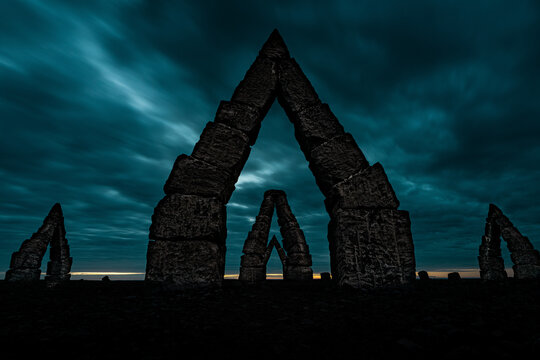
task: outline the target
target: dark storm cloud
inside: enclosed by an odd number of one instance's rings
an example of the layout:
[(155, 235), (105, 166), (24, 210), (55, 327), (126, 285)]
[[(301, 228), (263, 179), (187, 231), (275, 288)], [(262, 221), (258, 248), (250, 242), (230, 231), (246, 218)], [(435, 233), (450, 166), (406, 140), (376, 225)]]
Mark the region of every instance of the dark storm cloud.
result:
[[(220, 100), (229, 99), (269, 33), (276, 26), (324, 102), (329, 103), (347, 131), (351, 132), (371, 163), (382, 162), (404, 208), (410, 211), (419, 269), (477, 267), (476, 256), (489, 202), (497, 203), (521, 231), (540, 247), (539, 137), (540, 51), (536, 43), (540, 35), (538, 3), (397, 1), (373, 3), (355, 2), (239, 2), (98, 1), (86, 2), (54, 1), (18, 1), (0, 4), (0, 135), (2, 154), (0, 161), (2, 238), (0, 245), (0, 265), (7, 269), (11, 252), (35, 231), (54, 202), (62, 202), (76, 271), (107, 270), (144, 271), (148, 229), (153, 208), (162, 195), (162, 187), (177, 154), (190, 153), (207, 121), (212, 120)], [(276, 102), (264, 122), (260, 134), (228, 207), (227, 272), (237, 272), (243, 243), (257, 212), (265, 189), (283, 188), (312, 249), (315, 272), (328, 270), (327, 216), (321, 195), (294, 138), (293, 128)], [(270, 272), (279, 272), (279, 263), (273, 259)], [(276, 223), (271, 231), (280, 233)]]

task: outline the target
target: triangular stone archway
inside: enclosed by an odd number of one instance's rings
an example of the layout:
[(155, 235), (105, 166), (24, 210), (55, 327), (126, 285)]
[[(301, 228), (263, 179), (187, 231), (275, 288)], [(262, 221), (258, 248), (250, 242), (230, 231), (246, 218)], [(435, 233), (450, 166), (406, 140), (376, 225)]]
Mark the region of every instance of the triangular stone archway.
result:
[(214, 120), (207, 124), (191, 155), (179, 155), (164, 188), (165, 196), (155, 208), (150, 229), (147, 259), (146, 279), (152, 281), (170, 281), (182, 287), (220, 284), (224, 276), (226, 228), (226, 204), (235, 188), (234, 186), (255, 142), (263, 119), (276, 97), (294, 126), (296, 138), (320, 189), (326, 198), (325, 205), (331, 219), (328, 236), (333, 279), (339, 284), (360, 288), (409, 283), (415, 279), (415, 258), (408, 211), (397, 210), (399, 203), (380, 163), (370, 166), (351, 134), (347, 134), (327, 104), (322, 103), (311, 84), (289, 52), (279, 33), (274, 30), (235, 91), (230, 101), (221, 101)]
[(285, 252), (281, 246), (275, 235), (274, 235), (270, 241), (265, 252), (263, 264), (264, 263), (265, 268), (266, 267), (270, 258), (273, 249), (275, 248), (277, 252), (283, 267), (284, 268), (285, 268), (287, 261), (287, 256)]
[(11, 259), (10, 268), (6, 273), (5, 280), (10, 281), (35, 281), (40, 279), (42, 258), (43, 258), (50, 243), (50, 260), (47, 265), (46, 280), (49, 284), (53, 284), (68, 280), (70, 279), (70, 272), (72, 264), (72, 259), (70, 256), (70, 251), (65, 234), (64, 219), (62, 209), (60, 204), (56, 203), (51, 209), (40, 228), (28, 239), (23, 242), (19, 251), (14, 252)]
[[(285, 192), (280, 190), (269, 190), (264, 193), (263, 200), (258, 214), (244, 244), (239, 277), (240, 281), (251, 282), (259, 282), (266, 279), (266, 266), (273, 247), (276, 247), (283, 265), (283, 274), (284, 280), (312, 280), (313, 276), (311, 256), (305, 237), (288, 203)], [(283, 238), (283, 250), (275, 237), (267, 244), (275, 205), (280, 231)]]
[(501, 237), (506, 241), (509, 250), (513, 264), (514, 276), (515, 279), (540, 279), (540, 253), (533, 246), (529, 239), (521, 234), (518, 230), (495, 204), (490, 204), (488, 215), (486, 219), (485, 233), (480, 246), (478, 259), (479, 261), (480, 273), (482, 280), (505, 280), (507, 277), (501, 252)]

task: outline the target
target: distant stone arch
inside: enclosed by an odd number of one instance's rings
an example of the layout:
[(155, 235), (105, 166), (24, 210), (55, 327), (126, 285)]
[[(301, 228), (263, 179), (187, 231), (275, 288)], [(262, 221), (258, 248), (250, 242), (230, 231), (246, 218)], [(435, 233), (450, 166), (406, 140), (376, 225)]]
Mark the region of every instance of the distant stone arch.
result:
[(490, 203), (488, 215), (486, 219), (485, 233), (480, 246), (478, 258), (481, 278), (484, 280), (505, 280), (507, 277), (501, 252), (501, 237), (504, 239), (510, 252), (511, 259), (513, 263), (514, 278), (519, 279), (536, 279), (540, 278), (540, 253), (533, 246), (529, 239), (521, 234), (517, 229), (496, 205)]
[[(283, 276), (285, 280), (313, 280), (312, 262), (305, 236), (289, 206), (285, 192), (280, 190), (267, 190), (264, 195), (260, 210), (244, 244), (240, 270), (239, 279), (248, 282), (258, 282), (266, 279), (266, 266), (273, 247), (276, 247), (283, 265)], [(274, 210), (275, 206), (283, 242), (284, 251), (280, 253), (281, 247), (275, 236), (268, 244), (268, 238)]]
[(320, 189), (326, 198), (325, 205), (331, 219), (328, 234), (332, 276), (338, 284), (364, 288), (409, 283), (415, 279), (414, 249), (408, 211), (397, 210), (399, 203), (380, 163), (370, 166), (351, 134), (347, 134), (327, 104), (322, 103), (311, 84), (289, 52), (279, 33), (275, 29), (233, 94), (231, 101), (221, 101), (214, 120), (207, 124), (190, 156), (179, 155), (164, 187), (165, 196), (155, 208), (150, 229), (147, 257), (146, 279), (152, 281), (169, 281), (184, 287), (220, 284), (224, 274), (226, 244), (226, 204), (235, 188), (235, 184), (256, 140), (262, 121), (276, 97), (294, 126), (296, 138)]
[(50, 260), (47, 265), (46, 281), (52, 284), (64, 281), (69, 280), (72, 263), (69, 246), (65, 235), (64, 218), (60, 203), (56, 203), (51, 209), (38, 231), (32, 235), (30, 239), (25, 240), (22, 244), (19, 251), (14, 252), (11, 259), (10, 268), (6, 273), (5, 280), (10, 281), (35, 281), (40, 279), (42, 261), (47, 249), (50, 243)]

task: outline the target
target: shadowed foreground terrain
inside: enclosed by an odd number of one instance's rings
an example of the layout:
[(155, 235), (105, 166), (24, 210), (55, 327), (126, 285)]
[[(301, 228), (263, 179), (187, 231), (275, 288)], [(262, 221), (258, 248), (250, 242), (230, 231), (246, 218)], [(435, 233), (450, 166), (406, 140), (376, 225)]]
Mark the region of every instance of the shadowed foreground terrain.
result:
[(259, 287), (245, 287), (235, 280), (226, 280), (221, 289), (165, 293), (140, 281), (72, 281), (60, 287), (48, 289), (43, 281), (30, 285), (0, 282), (1, 359), (10, 359), (20, 356), (53, 354), (57, 358), (170, 358), (206, 358), (211, 355), (233, 358), (264, 359), (295, 356), (319, 358), (345, 357), (352, 352), (355, 358), (367, 359), (395, 355), (455, 359), (461, 356), (478, 356), (484, 358), (509, 358), (540, 351), (540, 284), (536, 282), (483, 283), (478, 280), (463, 280), (455, 282), (444, 280), (417, 281), (409, 289), (388, 289), (365, 292), (334, 288), (331, 284), (316, 280), (309, 284), (297, 284), (271, 280)]

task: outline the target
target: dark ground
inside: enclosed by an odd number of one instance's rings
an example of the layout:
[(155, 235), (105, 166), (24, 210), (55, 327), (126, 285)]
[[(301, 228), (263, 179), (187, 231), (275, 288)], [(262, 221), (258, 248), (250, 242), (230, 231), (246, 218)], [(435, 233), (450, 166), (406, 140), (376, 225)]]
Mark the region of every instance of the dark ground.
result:
[(0, 359), (27, 358), (31, 355), (42, 357), (52, 353), (56, 358), (142, 358), (146, 359), (227, 358), (273, 359), (284, 358), (350, 358), (365, 359), (390, 357), (447, 359), (470, 358), (531, 358), (530, 351), (537, 355), (540, 351), (540, 283), (509, 281), (505, 283), (484, 284), (479, 280), (464, 280), (458, 281), (430, 280), (426, 283), (417, 282), (407, 289), (388, 289), (366, 292), (335, 288), (330, 284), (316, 279), (309, 285), (274, 280), (257, 287), (244, 287), (236, 280), (226, 280), (222, 289), (165, 293), (140, 281), (72, 281), (58, 288), (47, 289), (43, 281), (33, 285), (12, 284), (0, 280)]

